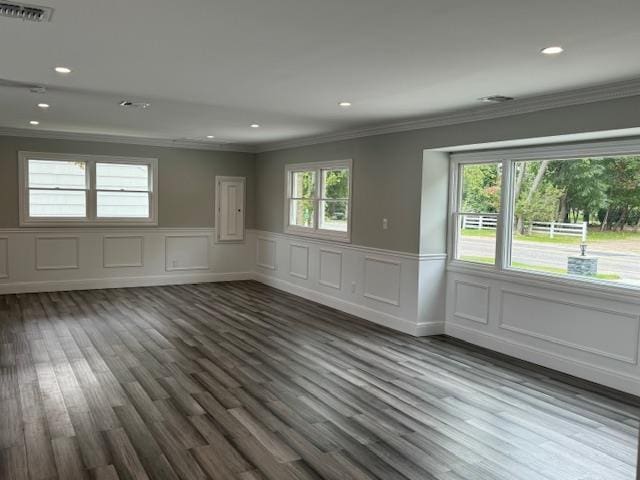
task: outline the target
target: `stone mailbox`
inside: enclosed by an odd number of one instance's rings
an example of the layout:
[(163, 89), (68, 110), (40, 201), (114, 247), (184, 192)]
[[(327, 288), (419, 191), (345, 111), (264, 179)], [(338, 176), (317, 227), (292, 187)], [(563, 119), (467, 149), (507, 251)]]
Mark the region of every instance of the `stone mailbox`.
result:
[(587, 255), (587, 244), (584, 243), (580, 245), (581, 253), (579, 256), (570, 256), (568, 259), (568, 273), (572, 275), (587, 276), (595, 277), (597, 275), (598, 267), (598, 259), (599, 258)]

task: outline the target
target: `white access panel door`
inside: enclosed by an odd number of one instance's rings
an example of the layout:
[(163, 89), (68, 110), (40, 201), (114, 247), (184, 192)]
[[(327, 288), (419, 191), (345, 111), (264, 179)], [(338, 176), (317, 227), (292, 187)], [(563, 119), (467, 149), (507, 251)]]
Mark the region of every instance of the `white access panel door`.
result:
[(217, 241), (223, 242), (228, 241), (240, 241), (244, 240), (245, 218), (245, 177), (216, 177), (216, 233)]

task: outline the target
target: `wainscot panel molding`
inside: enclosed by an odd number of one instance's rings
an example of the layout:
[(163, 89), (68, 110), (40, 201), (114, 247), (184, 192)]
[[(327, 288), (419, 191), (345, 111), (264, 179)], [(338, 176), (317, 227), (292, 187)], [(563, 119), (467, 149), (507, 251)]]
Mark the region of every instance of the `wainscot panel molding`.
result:
[(309, 247), (304, 245), (296, 244), (290, 244), (289, 255), (289, 274), (294, 277), (306, 280), (308, 279), (309, 271)]
[(0, 237), (0, 279), (8, 278), (9, 274), (8, 268), (9, 240), (7, 236), (3, 237)]
[[(270, 232), (260, 231), (254, 233), (257, 239), (256, 252), (256, 280), (274, 287), (332, 307), (390, 328), (414, 335), (441, 334), (444, 330), (444, 282), (446, 254), (424, 255), (370, 248), (355, 245)], [(424, 295), (419, 295), (420, 277), (423, 281)]]
[(447, 293), (445, 333), (462, 340), (630, 393), (640, 396), (640, 366), (638, 360), (640, 340), (640, 309), (636, 295), (611, 297), (611, 289), (599, 290), (557, 287), (552, 281), (546, 285), (537, 278), (527, 279), (519, 275), (515, 280), (508, 274), (501, 276), (493, 272), (465, 271), (450, 268), (447, 275)]
[(55, 270), (80, 269), (80, 244), (78, 236), (35, 236), (35, 270)]
[(0, 229), (0, 294), (14, 293), (177, 284), (252, 279), (255, 262), (255, 237), (249, 234), (246, 242), (230, 245), (214, 244), (215, 232), (213, 228), (168, 228), (142, 227), (62, 228), (38, 228)]
[(490, 287), (485, 285), (472, 283), (458, 280), (454, 282), (454, 310), (453, 315), (458, 318), (480, 323), (487, 324), (489, 320), (489, 303)]
[(342, 252), (340, 251), (319, 247), (319, 263), (318, 267), (319, 271), (318, 278), (318, 284), (327, 287), (338, 290), (341, 290), (342, 286)]
[(144, 236), (140, 235), (111, 235), (103, 237), (103, 268), (144, 267)]

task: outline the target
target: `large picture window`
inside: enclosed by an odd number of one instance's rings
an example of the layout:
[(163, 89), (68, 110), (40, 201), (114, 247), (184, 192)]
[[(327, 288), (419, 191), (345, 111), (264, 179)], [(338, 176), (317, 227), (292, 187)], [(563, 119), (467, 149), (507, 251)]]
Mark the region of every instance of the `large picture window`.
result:
[(304, 164), (287, 165), (285, 171), (286, 194), (285, 199), (285, 218), (286, 232), (296, 234), (342, 241), (350, 241), (351, 193), (352, 186), (351, 175), (352, 160)]
[(51, 154), (20, 152), (20, 219), (22, 225), (67, 225), (90, 224), (104, 225), (115, 224), (157, 224), (157, 159), (128, 158), (64, 154)]
[(488, 268), (618, 285), (640, 287), (640, 152), (640, 145), (591, 144), (574, 147), (549, 147), (527, 150), (498, 151), (484, 154), (458, 154), (453, 156), (452, 168), (455, 192), (453, 216), (453, 262), (481, 264)]

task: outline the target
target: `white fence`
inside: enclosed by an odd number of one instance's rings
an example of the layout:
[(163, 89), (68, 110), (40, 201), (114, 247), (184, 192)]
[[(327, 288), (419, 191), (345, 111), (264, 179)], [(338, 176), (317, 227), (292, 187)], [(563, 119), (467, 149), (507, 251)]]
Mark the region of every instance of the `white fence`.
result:
[(549, 237), (552, 238), (559, 235), (566, 236), (580, 236), (583, 242), (587, 241), (588, 226), (587, 222), (579, 223), (544, 222), (532, 222), (530, 230), (534, 232), (540, 232), (549, 233)]
[(497, 216), (481, 215), (462, 215), (462, 229), (475, 229), (479, 230), (486, 229), (490, 229), (495, 230), (497, 227)]
[[(548, 233), (550, 238), (557, 236), (576, 236), (580, 237), (584, 243), (587, 239), (588, 229), (588, 222), (578, 223), (546, 222), (533, 221), (529, 227), (529, 231), (540, 233)], [(486, 229), (495, 230), (497, 227), (497, 216), (491, 215), (462, 215), (462, 229), (472, 229), (481, 230)]]

